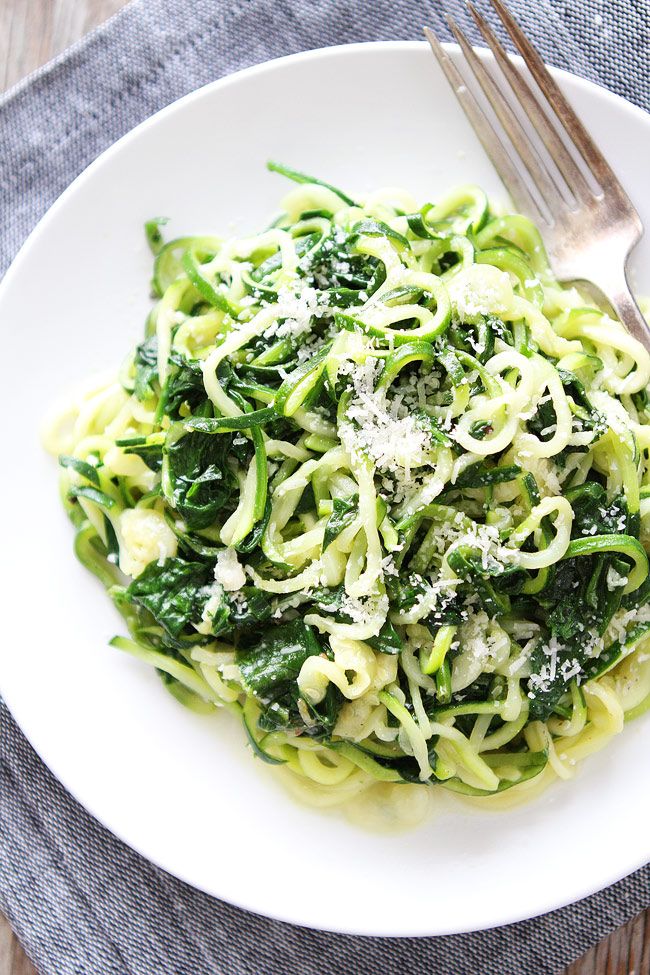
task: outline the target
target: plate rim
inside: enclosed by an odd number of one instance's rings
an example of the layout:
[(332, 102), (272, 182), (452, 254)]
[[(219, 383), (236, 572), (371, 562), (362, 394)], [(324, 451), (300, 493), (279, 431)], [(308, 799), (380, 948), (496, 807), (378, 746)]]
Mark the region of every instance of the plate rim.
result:
[[(245, 79), (272, 72), (285, 65), (319, 61), (341, 54), (354, 55), (365, 52), (422, 50), (428, 47), (426, 41), (371, 41), (329, 46), (285, 55), (244, 68), (194, 89), (160, 109), (130, 129), (93, 159), (66, 187), (39, 220), (21, 246), (0, 283), (0, 308), (15, 275), (19, 273), (25, 260), (29, 260), (33, 244), (49, 226), (76, 190), (132, 141), (138, 139), (161, 120), (184, 110), (185, 106), (210, 95), (215, 90), (223, 91)], [(191, 878), (178, 869), (172, 871), (107, 823), (94, 807), (81, 799), (64, 774), (60, 774), (57, 761), (46, 760), (14, 712), (11, 702), (11, 691), (6, 697), (2, 687), (4, 674), (0, 669), (0, 692), (19, 729), (42, 762), (74, 800), (104, 828), (120, 841), (160, 869), (196, 890), (203, 891)], [(590, 886), (575, 894), (580, 885), (575, 885), (568, 901), (561, 895), (559, 903), (545, 898), (543, 907), (531, 914), (512, 916), (512, 911), (492, 911), (492, 916), (479, 926), (458, 924), (446, 935), (470, 933), (529, 920), (569, 906), (608, 887), (632, 873), (647, 863), (650, 853), (650, 847), (648, 853), (623, 872), (615, 871), (597, 889)], [(315, 926), (313, 921), (297, 919), (281, 911), (277, 912), (228, 897), (226, 902), (240, 909), (301, 927), (349, 935), (397, 938), (408, 937), (431, 937), (431, 931), (415, 926), (409, 930), (378, 932), (376, 928), (357, 924), (352, 926)], [(650, 125), (650, 113), (603, 86), (564, 69), (552, 67), (552, 73), (587, 91), (597, 90), (598, 96), (606, 98), (618, 112), (624, 112), (643, 125)], [(226, 900), (223, 895), (204, 891), (208, 896)], [(482, 47), (480, 56), (491, 58), (491, 53)], [(456, 44), (445, 42), (445, 47), (458, 51)]]
[[(205, 96), (210, 91), (227, 88), (244, 77), (250, 77), (272, 71), (283, 64), (317, 60), (344, 52), (359, 53), (378, 49), (393, 50), (423, 50), (429, 47), (428, 42), (419, 40), (383, 41), (356, 42), (326, 46), (279, 56), (238, 70), (200, 86), (172, 101), (135, 125), (104, 149), (79, 172), (52, 203), (39, 219), (21, 245), (0, 281), (0, 302), (3, 298), (6, 282), (10, 280), (24, 258), (24, 252), (35, 237), (65, 203), (69, 194), (74, 190), (126, 144), (156, 123), (164, 116), (171, 115), (193, 101)], [(584, 90), (597, 89), (601, 96), (611, 100), (620, 110), (628, 112), (646, 122), (650, 121), (650, 113), (602, 85), (573, 72), (547, 63), (548, 68), (554, 76), (570, 80)], [(493, 55), (488, 48), (478, 45), (473, 47), (482, 59), (493, 60)], [(461, 49), (456, 42), (444, 41), (441, 46), (457, 56)], [(523, 59), (518, 55), (513, 55), (515, 60), (523, 64)]]

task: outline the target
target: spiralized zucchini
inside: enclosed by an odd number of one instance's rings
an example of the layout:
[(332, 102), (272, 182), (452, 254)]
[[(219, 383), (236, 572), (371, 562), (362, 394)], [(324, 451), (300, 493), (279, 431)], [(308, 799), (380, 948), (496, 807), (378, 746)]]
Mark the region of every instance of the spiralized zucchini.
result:
[(204, 714), (224, 707), (240, 717), (256, 756), (281, 768), (293, 789), (321, 805), (357, 799), (366, 817), (370, 796), (408, 812), (423, 805), (404, 784), (432, 786), (474, 796), (490, 796), (531, 781), (570, 776), (577, 760), (598, 748), (650, 703), (650, 583), (646, 553), (650, 538), (650, 355), (619, 323), (553, 278), (538, 231), (525, 217), (495, 212), (480, 189), (465, 185), (421, 208), (406, 190), (389, 188), (359, 199), (282, 166), (269, 165), (295, 181), (278, 219), (264, 232), (240, 239), (189, 237), (164, 243), (159, 220), (146, 225), (155, 260), (153, 287), (156, 297), (144, 337), (115, 380), (86, 392), (47, 432), (47, 446), (61, 457), (63, 502), (77, 529), (75, 553), (106, 585), (131, 634), (112, 643), (153, 665), (178, 701)]

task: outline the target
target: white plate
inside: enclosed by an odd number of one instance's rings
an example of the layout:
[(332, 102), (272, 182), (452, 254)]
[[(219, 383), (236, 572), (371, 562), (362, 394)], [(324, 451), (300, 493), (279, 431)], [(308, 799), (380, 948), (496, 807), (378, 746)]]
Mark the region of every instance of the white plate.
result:
[[(3, 564), (10, 570), (3, 584), (4, 629), (0, 659), (0, 686), (7, 703), (33, 746), (66, 787), (115, 834), (163, 868), (211, 894), (256, 912), (317, 928), (376, 935), (444, 934), (493, 926), (543, 913), (606, 886), (650, 859), (650, 790), (645, 772), (650, 745), (650, 719), (639, 719), (604, 751), (583, 763), (573, 781), (558, 784), (532, 804), (498, 813), (450, 803), (440, 816), (409, 834), (366, 834), (342, 819), (297, 805), (244, 745), (244, 734), (228, 713), (207, 719), (185, 711), (164, 690), (153, 670), (106, 645), (124, 626), (100, 586), (72, 556), (73, 533), (57, 497), (56, 463), (41, 451), (37, 428), (48, 404), (82, 376), (116, 366), (143, 332), (151, 264), (141, 227), (145, 219), (162, 214), (174, 217), (167, 234), (255, 231), (266, 223), (289, 184), (265, 170), (266, 158), (275, 158), (352, 191), (397, 184), (409, 187), (424, 203), (451, 185), (471, 181), (502, 197), (504, 192), (425, 45), (401, 43), (344, 46), (283, 59), (211, 84), (160, 113), (113, 146), (65, 192), (25, 245), (0, 290), (0, 318), (3, 330)], [(603, 90), (565, 74), (561, 82), (650, 225), (647, 161), (650, 156), (650, 117)], [(650, 251), (646, 242), (635, 255), (639, 286), (650, 292)]]

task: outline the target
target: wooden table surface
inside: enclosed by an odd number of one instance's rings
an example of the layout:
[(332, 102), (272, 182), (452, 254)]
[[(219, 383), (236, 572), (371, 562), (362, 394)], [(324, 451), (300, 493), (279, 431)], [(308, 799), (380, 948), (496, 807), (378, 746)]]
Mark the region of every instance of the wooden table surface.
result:
[[(0, 92), (8, 88), (64, 49), (123, 6), (125, 0), (0, 0)], [(650, 909), (594, 948), (559, 975), (650, 975)], [(5, 920), (0, 914), (0, 975), (38, 975)]]

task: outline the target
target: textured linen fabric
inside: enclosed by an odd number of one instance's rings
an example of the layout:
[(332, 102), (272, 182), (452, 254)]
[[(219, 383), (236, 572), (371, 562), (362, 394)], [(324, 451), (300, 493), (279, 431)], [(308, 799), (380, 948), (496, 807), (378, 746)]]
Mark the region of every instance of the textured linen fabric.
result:
[[(650, 903), (650, 868), (645, 868), (597, 895), (544, 917), (484, 932), (443, 938), (387, 939), (332, 935), (265, 919), (212, 899), (159, 870), (117, 840), (74, 801), (39, 760), (0, 701), (0, 905), (42, 975), (245, 975), (344, 975), (552, 975)], [(28, 233), (72, 179), (119, 136), (181, 95), (230, 72), (284, 54), (349, 41), (418, 38), (424, 21), (443, 32), (440, 3), (417, 0), (293, 0), (220, 2), (216, 0), (136, 0), (76, 46), (0, 99), (0, 273), (4, 272)], [(602, 84), (649, 110), (650, 5), (647, 0), (583, 0), (579, 4), (556, 0), (511, 0), (510, 5), (547, 60)], [(447, 4), (475, 37), (464, 12)]]

